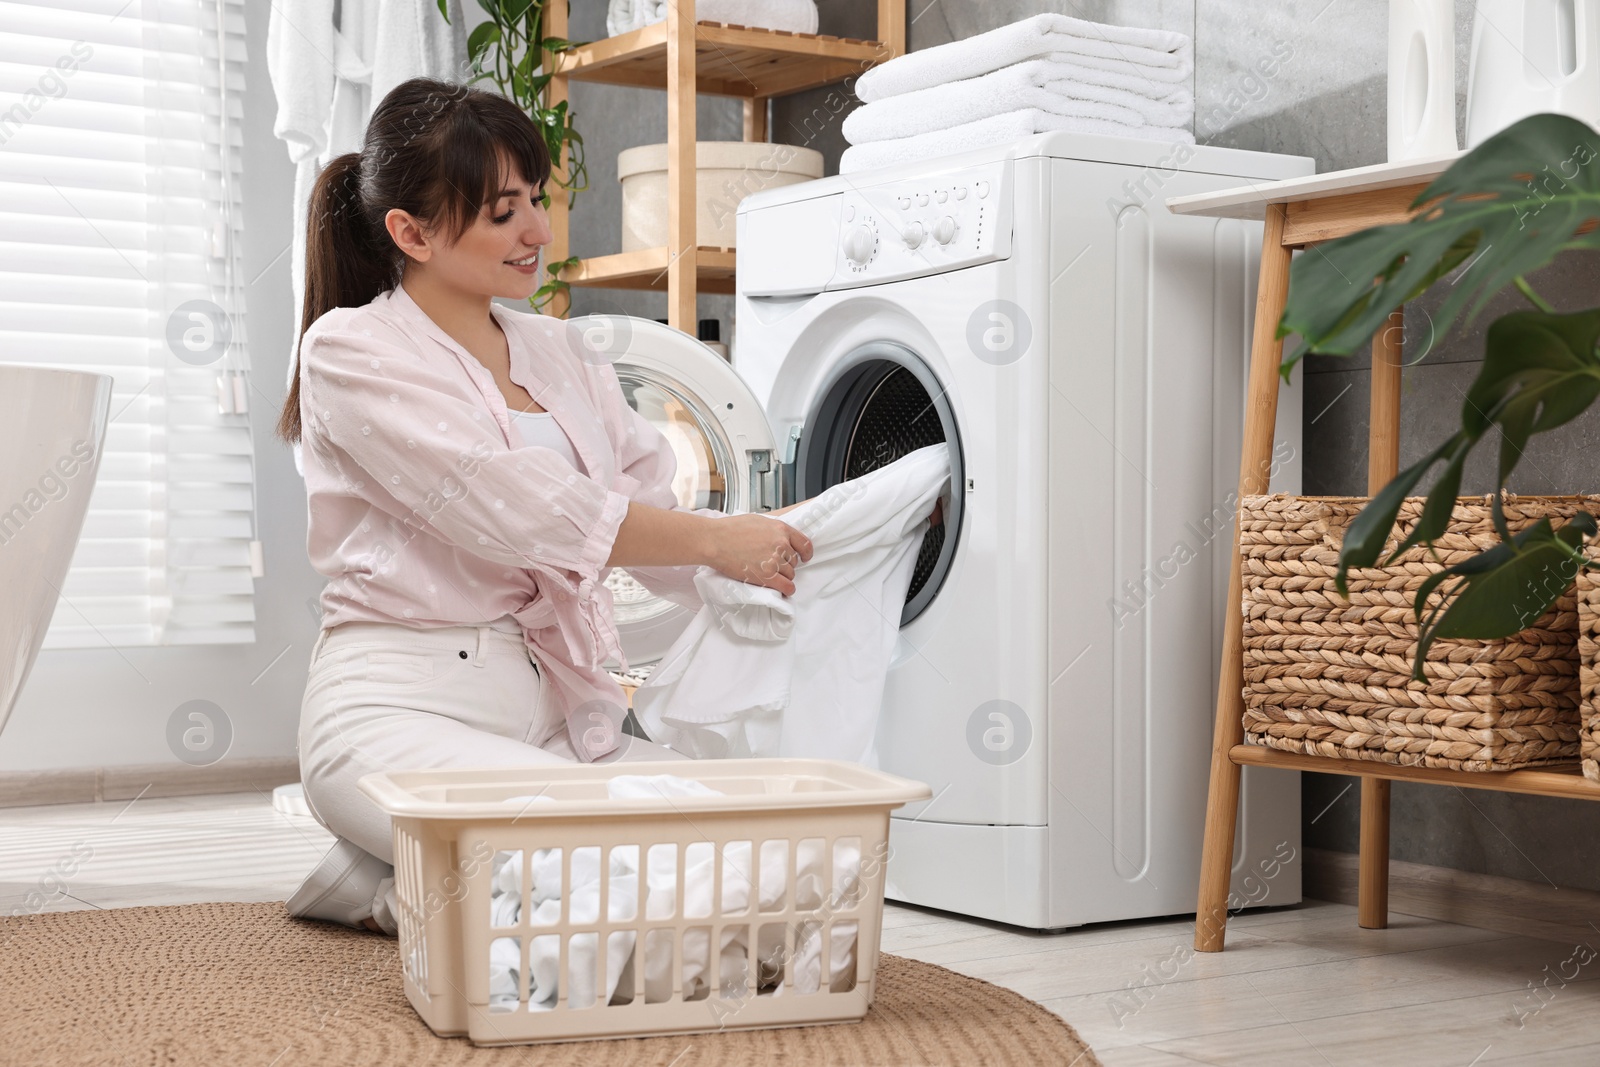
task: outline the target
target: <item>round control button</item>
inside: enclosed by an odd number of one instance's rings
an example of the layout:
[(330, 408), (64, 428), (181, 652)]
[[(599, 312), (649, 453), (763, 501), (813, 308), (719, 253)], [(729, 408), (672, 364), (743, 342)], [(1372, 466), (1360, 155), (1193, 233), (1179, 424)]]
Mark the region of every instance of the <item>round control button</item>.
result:
[(966, 198), (968, 190), (965, 185), (955, 187), (955, 196), (957, 200), (963, 200)]
[(928, 194), (924, 193), (916, 194), (916, 203), (920, 206), (924, 206), (928, 204), (929, 200)]
[(864, 265), (872, 257), (875, 236), (871, 228), (865, 225), (857, 225), (846, 238), (844, 250), (849, 261), (859, 266)]
[(990, 186), (986, 180), (979, 180), (974, 183), (976, 194), (979, 198), (984, 198), (988, 195)]
[(939, 203), (945, 203), (948, 199), (948, 191), (940, 189), (936, 193), (936, 198)]

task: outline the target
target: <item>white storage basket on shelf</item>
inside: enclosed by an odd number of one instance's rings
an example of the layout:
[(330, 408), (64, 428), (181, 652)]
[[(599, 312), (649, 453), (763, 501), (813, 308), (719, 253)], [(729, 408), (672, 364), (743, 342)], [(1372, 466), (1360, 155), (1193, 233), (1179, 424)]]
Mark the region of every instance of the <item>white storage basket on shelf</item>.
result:
[[(393, 819), (400, 950), (407, 996), (423, 1020), (440, 1036), (467, 1035), (477, 1046), (658, 1035), (861, 1020), (872, 1000), (881, 928), (890, 811), (933, 795), (928, 785), (839, 760), (763, 758), (564, 765), (516, 769), (385, 772), (363, 776), (358, 787)], [(718, 792), (712, 795), (624, 798), (609, 795), (611, 778), (665, 774), (690, 779)]]

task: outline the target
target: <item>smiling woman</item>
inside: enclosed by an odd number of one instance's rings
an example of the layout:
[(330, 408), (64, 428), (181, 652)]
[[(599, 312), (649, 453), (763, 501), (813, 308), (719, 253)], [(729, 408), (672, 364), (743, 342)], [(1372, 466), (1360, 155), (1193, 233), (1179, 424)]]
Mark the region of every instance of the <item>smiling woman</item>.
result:
[(540, 251), (552, 238), (544, 201), (550, 165), (539, 129), (514, 104), (491, 92), (418, 78), (395, 87), (374, 110), (361, 151), (335, 158), (316, 180), (309, 213), (305, 304), (295, 377), (278, 429), (302, 445), (312, 563), (329, 578), (301, 714), (299, 752), (307, 806), (340, 840), (287, 903), (292, 914), (393, 930), (391, 821), (358, 791), (355, 781), (374, 770), (683, 758), (624, 730), (627, 696), (603, 665), (621, 651), (606, 576), (617, 565), (658, 594), (698, 609), (694, 574), (700, 565), (792, 595), (795, 567), (812, 556), (811, 541), (782, 520), (680, 508), (674, 489), (676, 454), (657, 426), (630, 407), (611, 363), (586, 358), (561, 319), (514, 310), (494, 298), (526, 301), (537, 291)]

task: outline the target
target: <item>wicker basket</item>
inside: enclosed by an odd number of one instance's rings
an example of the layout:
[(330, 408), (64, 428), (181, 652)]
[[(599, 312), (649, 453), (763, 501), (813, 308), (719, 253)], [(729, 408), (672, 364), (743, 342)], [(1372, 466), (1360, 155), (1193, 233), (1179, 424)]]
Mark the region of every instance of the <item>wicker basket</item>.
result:
[(1575, 585), (1580, 666), (1580, 737), (1583, 774), (1592, 781), (1600, 782), (1600, 706), (1597, 702), (1600, 693), (1600, 640), (1600, 579), (1592, 572), (1579, 572)]
[[(1368, 498), (1268, 495), (1243, 497), (1241, 509), (1245, 731), (1254, 742), (1290, 752), (1427, 767), (1488, 771), (1574, 761), (1579, 757), (1579, 694), (1576, 599), (1570, 588), (1531, 627), (1511, 637), (1493, 641), (1438, 639), (1428, 649), (1425, 684), (1410, 679), (1419, 631), (1413, 612), (1414, 594), (1428, 576), (1498, 542), (1491, 520), (1492, 497), (1458, 499), (1446, 534), (1435, 543), (1436, 560), (1423, 545), (1412, 548), (1392, 567), (1351, 569), (1347, 602), (1334, 587), (1342, 535)], [(1526, 497), (1507, 497), (1504, 514), (1513, 533), (1548, 515), (1557, 524), (1581, 509), (1600, 514), (1600, 496)], [(1425, 497), (1406, 498), (1385, 552), (1391, 551), (1420, 517)]]

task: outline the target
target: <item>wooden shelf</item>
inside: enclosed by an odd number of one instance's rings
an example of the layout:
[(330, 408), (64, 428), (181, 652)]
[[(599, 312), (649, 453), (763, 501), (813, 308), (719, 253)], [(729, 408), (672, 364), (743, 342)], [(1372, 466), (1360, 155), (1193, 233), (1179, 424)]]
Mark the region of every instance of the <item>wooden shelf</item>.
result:
[[(636, 250), (580, 260), (576, 266), (562, 271), (559, 278), (573, 286), (639, 290), (667, 291), (670, 254), (666, 245), (655, 248)], [(735, 249), (711, 246), (696, 246), (697, 291), (732, 295), (735, 290)]]
[(1371, 760), (1334, 758), (1288, 752), (1256, 744), (1239, 744), (1230, 749), (1229, 757), (1235, 764), (1404, 781), (1412, 781), (1500, 791), (1593, 800), (1600, 799), (1600, 784), (1583, 777), (1578, 762), (1519, 770), (1475, 772), (1396, 765)]
[[(1347, 775), (1361, 779), (1360, 801), (1358, 922), (1366, 930), (1387, 926), (1391, 785), (1395, 780), (1577, 799), (1600, 800), (1600, 785), (1583, 777), (1577, 762), (1515, 771), (1478, 772), (1405, 766), (1284, 751), (1244, 742), (1244, 667), (1241, 558), (1235, 524), (1213, 739), (1195, 940), (1197, 951), (1221, 951), (1224, 947), (1242, 765)], [(1411, 217), (1414, 198), (1458, 156), (1453, 154), (1426, 160), (1381, 165), (1167, 200), (1173, 214), (1263, 220), (1238, 497), (1268, 492), (1283, 342), (1275, 331), (1286, 306), (1292, 252), (1331, 239)], [(1368, 437), (1368, 495), (1378, 494), (1396, 474), (1399, 460), (1403, 311), (1398, 308), (1372, 340)]]
[[(698, 93), (751, 99), (783, 95), (839, 82), (895, 55), (885, 43), (826, 35), (798, 33), (699, 20), (695, 25), (695, 86)], [(596, 41), (564, 53), (556, 73), (571, 80), (665, 90), (668, 82), (667, 25), (665, 20), (630, 32)]]
[[(576, 80), (666, 91), (668, 235), (665, 247), (587, 258), (557, 276), (570, 286), (666, 291), (668, 324), (695, 336), (698, 293), (735, 293), (735, 253), (731, 248), (697, 246), (696, 101), (700, 93), (741, 99), (743, 141), (768, 142), (767, 113), (769, 99), (839, 82), (905, 53), (906, 6), (902, 0), (876, 0), (876, 41), (757, 28), (695, 19), (694, 0), (674, 0), (664, 20), (621, 35), (591, 42), (555, 57), (545, 105), (552, 108), (568, 100), (569, 82)], [(545, 249), (549, 262), (567, 259), (569, 244), (567, 199), (556, 184), (549, 211), (552, 239)], [(545, 36), (564, 40), (567, 35), (567, 4), (545, 3), (542, 14)], [(557, 183), (568, 173), (564, 150), (551, 164)], [(565, 317), (571, 304), (565, 296), (555, 298), (548, 313)]]

